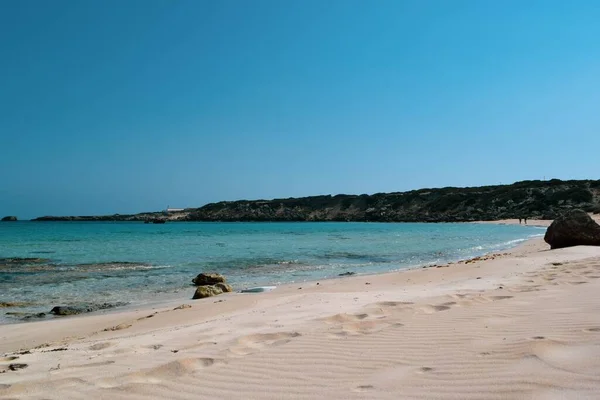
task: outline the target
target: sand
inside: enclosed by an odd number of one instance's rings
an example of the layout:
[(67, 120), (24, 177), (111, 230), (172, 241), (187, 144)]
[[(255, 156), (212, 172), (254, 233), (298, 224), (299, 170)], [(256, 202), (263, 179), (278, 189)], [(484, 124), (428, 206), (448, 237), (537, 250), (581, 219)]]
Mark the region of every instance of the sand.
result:
[[(185, 299), (150, 309), (0, 326), (0, 377), (0, 398), (91, 399), (193, 398), (294, 399), (600, 399), (600, 247), (577, 247), (550, 251), (541, 239), (535, 239), (508, 253), (455, 264), (370, 276), (359, 276), (280, 287), (271, 292), (256, 294), (233, 293), (196, 301)], [(7, 366), (17, 363), (27, 364), (27, 368), (12, 371)]]

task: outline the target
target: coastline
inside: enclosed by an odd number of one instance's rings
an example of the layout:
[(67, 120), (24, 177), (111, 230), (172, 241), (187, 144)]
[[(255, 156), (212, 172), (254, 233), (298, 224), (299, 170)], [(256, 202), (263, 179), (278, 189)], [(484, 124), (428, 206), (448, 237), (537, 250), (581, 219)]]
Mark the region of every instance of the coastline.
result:
[[(34, 398), (43, 393), (51, 398), (76, 398), (85, 393), (92, 397), (164, 397), (182, 387), (187, 388), (177, 397), (192, 398), (220, 395), (230, 397), (243, 390), (247, 398), (395, 398), (399, 395), (418, 398), (469, 398), (527, 397), (568, 389), (567, 396), (593, 397), (594, 390), (600, 390), (600, 378), (589, 378), (590, 371), (600, 372), (599, 358), (580, 360), (580, 351), (594, 355), (600, 343), (600, 316), (594, 297), (600, 285), (594, 273), (600, 274), (600, 248), (579, 247), (550, 251), (541, 238), (533, 238), (498, 256), (484, 256), (472, 261), (439, 266), (284, 285), (271, 292), (256, 294), (227, 294), (201, 300), (174, 300), (148, 308), (0, 326), (0, 353), (5, 354), (0, 370), (10, 362), (29, 364), (26, 369), (1, 374), (0, 396)], [(471, 378), (455, 380), (452, 374), (466, 374)], [(540, 384), (550, 378), (554, 382), (551, 389)], [(439, 378), (446, 382), (444, 391), (439, 386)], [(192, 307), (173, 310), (184, 303)], [(299, 382), (293, 374), (305, 374)], [(233, 383), (227, 376), (238, 376)], [(261, 383), (269, 378), (268, 388)]]
[[(286, 290), (291, 290), (303, 285), (320, 285), (324, 282), (343, 280), (365, 279), (395, 274), (399, 274), (431, 268), (442, 268), (467, 264), (473, 261), (484, 261), (510, 255), (522, 254), (539, 251), (547, 246), (540, 237), (526, 239), (511, 247), (481, 253), (470, 258), (452, 260), (448, 262), (419, 264), (385, 272), (356, 273), (350, 276), (333, 276), (320, 279), (301, 281), (279, 284), (275, 292), (267, 292), (262, 294), (276, 293)], [(98, 322), (113, 319), (109, 316), (128, 318), (142, 318), (138, 315), (159, 312), (165, 312), (184, 303), (194, 304), (197, 300), (190, 299), (194, 288), (191, 284), (189, 289), (183, 293), (190, 293), (189, 297), (181, 297), (183, 291), (162, 295), (159, 299), (141, 304), (130, 304), (118, 307), (67, 316), (60, 316), (49, 319), (22, 321), (16, 321), (6, 324), (0, 324), (0, 339), (5, 338), (1, 335), (3, 326), (25, 326), (63, 321), (71, 321), (89, 318), (98, 318)], [(21, 351), (29, 347), (37, 347), (48, 343), (39, 341), (16, 348), (7, 349), (0, 341), (0, 354), (6, 354), (10, 352)], [(497, 222), (499, 224), (514, 225), (518, 224), (517, 220), (503, 220)], [(256, 296), (256, 294), (241, 294), (239, 289), (228, 295)], [(548, 226), (552, 221), (543, 220), (541, 225), (530, 225), (539, 227)], [(471, 223), (495, 224), (496, 222), (483, 221), (476, 221)], [(217, 300), (228, 294), (223, 294), (216, 297), (208, 298)], [(50, 342), (62, 340), (58, 337)], [(85, 334), (92, 334), (96, 332), (90, 331)]]
[[(504, 258), (510, 256), (520, 256), (545, 250), (547, 246), (541, 238), (530, 238), (510, 249), (491, 252), (472, 258), (448, 263), (429, 265), (419, 265), (408, 268), (393, 271), (378, 273), (361, 274), (345, 277), (334, 277), (318, 280), (288, 283), (277, 286), (277, 290), (256, 294), (246, 294), (237, 292), (221, 295), (200, 300), (192, 300), (191, 297), (181, 298), (179, 294), (168, 296), (171, 298), (137, 306), (129, 305), (113, 309), (60, 317), (44, 320), (22, 322), (0, 325), (0, 354), (8, 355), (13, 353), (63, 344), (76, 338), (80, 339), (84, 337), (97, 335), (101, 326), (120, 321), (140, 321), (156, 313), (166, 313), (183, 304), (202, 304), (217, 303), (224, 299), (233, 300), (244, 298), (252, 299), (272, 296), (285, 295), (305, 288), (318, 286), (325, 287), (336, 282), (353, 285), (362, 280), (373, 281), (382, 281), (400, 274), (409, 274), (431, 269), (464, 267), (472, 263), (481, 263), (498, 258)], [(63, 336), (63, 329), (61, 325), (65, 325), (72, 334)], [(37, 334), (38, 326), (43, 326), (44, 335)], [(36, 330), (35, 335), (28, 335), (26, 331)], [(82, 325), (81, 329), (72, 329), (75, 325)], [(16, 340), (11, 341), (9, 337), (14, 335)], [(243, 304), (236, 304), (235, 308), (241, 307)], [(11, 327), (14, 329), (2, 329), (6, 327)], [(190, 285), (190, 293), (194, 290)], [(206, 315), (213, 316), (209, 311)]]
[[(422, 260), (414, 264), (398, 264), (393, 269), (360, 271), (351, 267), (342, 270), (340, 274), (336, 272), (332, 275), (294, 280), (257, 282), (256, 284), (236, 287), (236, 291), (253, 286), (277, 286), (278, 290), (283, 287), (314, 283), (318, 281), (324, 281), (348, 278), (342, 274), (352, 271), (352, 276), (359, 277), (366, 277), (392, 273), (399, 273), (416, 269), (457, 264), (473, 259), (485, 258), (491, 255), (496, 256), (519, 247), (525, 242), (539, 236), (532, 231), (529, 236), (493, 244), (486, 248), (481, 246), (473, 247), (473, 251), (459, 256)], [(80, 318), (91, 316), (95, 316), (124, 313), (139, 310), (149, 311), (183, 301), (192, 301), (191, 297), (195, 288), (191, 285), (178, 288), (172, 291), (165, 291), (150, 299), (139, 299), (128, 301), (128, 303), (94, 311), (65, 316), (54, 316), (47, 314), (45, 318), (32, 318), (8, 320), (3, 324), (30, 324), (36, 322), (45, 322), (57, 320)], [(47, 308), (38, 310), (45, 313), (54, 306), (70, 306), (69, 302), (54, 302), (49, 304)], [(458, 226), (465, 224), (482, 223), (486, 224), (489, 222), (469, 222), (467, 223), (451, 223)], [(500, 221), (505, 225), (518, 225), (515, 223)], [(116, 260), (115, 264), (120, 263)], [(32, 313), (27, 315), (36, 315)]]
[[(201, 300), (192, 300), (191, 296), (194, 287), (190, 285), (189, 297), (181, 298), (181, 293), (171, 294), (153, 302), (140, 305), (128, 305), (111, 309), (54, 318), (46, 320), (19, 321), (13, 323), (0, 325), (0, 354), (7, 354), (31, 349), (53, 343), (62, 343), (73, 339), (75, 335), (62, 336), (61, 322), (68, 324), (70, 333), (73, 325), (81, 324), (90, 329), (76, 330), (78, 337), (82, 335), (95, 335), (100, 327), (118, 320), (140, 320), (151, 314), (167, 312), (182, 304), (193, 304), (212, 300), (216, 303), (226, 297), (238, 296), (243, 297), (267, 296), (276, 295), (283, 292), (287, 293), (303, 286), (315, 286), (338, 281), (351, 282), (363, 279), (372, 280), (383, 280), (387, 277), (398, 274), (405, 274), (422, 270), (463, 266), (474, 260), (480, 262), (511, 255), (520, 255), (544, 250), (547, 246), (540, 237), (526, 239), (512, 248), (488, 252), (470, 259), (463, 259), (440, 264), (426, 265), (421, 264), (406, 268), (386, 272), (376, 273), (358, 274), (344, 277), (340, 276), (315, 280), (287, 283), (278, 286), (275, 291), (258, 294), (243, 294), (238, 291)], [(43, 337), (31, 336), (26, 335), (27, 326), (36, 330), (36, 326), (44, 326), (45, 333)], [(7, 330), (10, 334), (14, 334), (17, 340), (11, 342), (8, 335), (4, 335), (3, 327), (15, 327)], [(49, 331), (56, 334), (48, 335), (48, 328), (45, 324), (52, 325)]]

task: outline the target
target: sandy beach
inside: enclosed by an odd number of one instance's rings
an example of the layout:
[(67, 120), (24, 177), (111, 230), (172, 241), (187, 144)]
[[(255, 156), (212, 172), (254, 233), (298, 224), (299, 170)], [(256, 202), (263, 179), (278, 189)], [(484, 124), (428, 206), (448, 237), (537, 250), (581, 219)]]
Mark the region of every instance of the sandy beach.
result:
[[(272, 292), (256, 294), (232, 293), (201, 300), (183, 299), (148, 309), (0, 326), (0, 398), (65, 399), (94, 398), (127, 399), (156, 398), (333, 399), (599, 399), (600, 387), (600, 302), (596, 299), (600, 288), (600, 247), (576, 247), (550, 251), (542, 239), (534, 239), (511, 251), (453, 264), (368, 276), (359, 276), (278, 287)], [(10, 364), (27, 364), (27, 368), (11, 370)], [(544, 227), (548, 221), (527, 221)]]

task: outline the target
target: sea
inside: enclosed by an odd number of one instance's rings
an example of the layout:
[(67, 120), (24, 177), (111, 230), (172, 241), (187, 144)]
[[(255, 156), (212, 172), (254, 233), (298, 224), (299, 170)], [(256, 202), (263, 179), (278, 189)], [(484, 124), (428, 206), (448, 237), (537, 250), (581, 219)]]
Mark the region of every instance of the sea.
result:
[(217, 272), (223, 274), (236, 290), (263, 285), (273, 285), (336, 278), (348, 271), (357, 275), (381, 273), (455, 261), (511, 248), (528, 239), (543, 235), (544, 228), (525, 226), (466, 223), (368, 223), (334, 222), (218, 223), (173, 222), (163, 224), (146, 224), (139, 222), (41, 222), (24, 221), (0, 223), (0, 302), (21, 302), (20, 307), (0, 307), (0, 324), (53, 318), (48, 312), (55, 306), (90, 304), (141, 306), (165, 299), (179, 298), (187, 302), (195, 291), (190, 280), (200, 272)]

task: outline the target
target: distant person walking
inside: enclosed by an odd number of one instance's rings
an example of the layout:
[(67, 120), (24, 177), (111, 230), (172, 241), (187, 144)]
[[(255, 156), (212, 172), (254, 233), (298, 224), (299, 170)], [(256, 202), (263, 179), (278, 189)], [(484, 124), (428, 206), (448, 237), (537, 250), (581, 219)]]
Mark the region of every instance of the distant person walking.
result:
[(524, 217), (524, 223), (527, 224), (527, 217)]
[(523, 223), (522, 222), (522, 220), (520, 217), (519, 219), (519, 224)]

